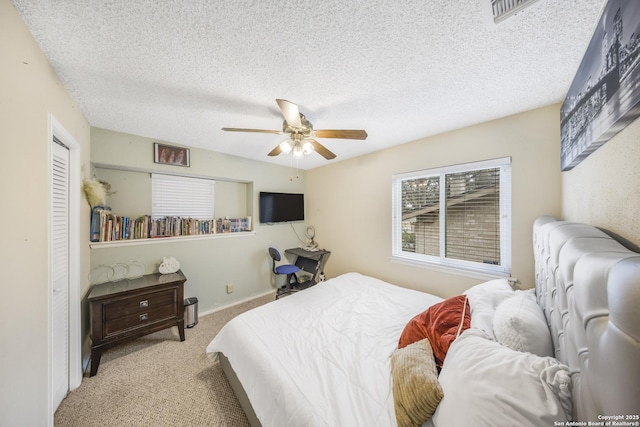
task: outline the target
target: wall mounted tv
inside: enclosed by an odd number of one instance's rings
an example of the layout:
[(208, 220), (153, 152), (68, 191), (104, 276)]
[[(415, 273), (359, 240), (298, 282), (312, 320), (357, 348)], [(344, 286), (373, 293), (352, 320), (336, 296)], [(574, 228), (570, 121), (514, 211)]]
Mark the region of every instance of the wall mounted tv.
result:
[(273, 223), (295, 221), (304, 221), (304, 194), (264, 192), (260, 192), (259, 199), (259, 215), (260, 223)]

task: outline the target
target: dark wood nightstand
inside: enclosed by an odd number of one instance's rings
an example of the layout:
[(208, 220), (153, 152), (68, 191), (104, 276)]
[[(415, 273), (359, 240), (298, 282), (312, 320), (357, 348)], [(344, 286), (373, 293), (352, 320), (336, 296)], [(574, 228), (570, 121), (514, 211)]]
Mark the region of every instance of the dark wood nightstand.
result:
[(103, 351), (119, 343), (158, 331), (173, 326), (177, 326), (181, 342), (185, 340), (184, 329), (184, 282), (188, 279), (179, 271), (171, 274), (151, 274), (132, 279), (126, 279), (94, 285), (88, 295), (91, 318), (91, 365), (90, 376), (94, 376), (97, 372), (101, 356)]

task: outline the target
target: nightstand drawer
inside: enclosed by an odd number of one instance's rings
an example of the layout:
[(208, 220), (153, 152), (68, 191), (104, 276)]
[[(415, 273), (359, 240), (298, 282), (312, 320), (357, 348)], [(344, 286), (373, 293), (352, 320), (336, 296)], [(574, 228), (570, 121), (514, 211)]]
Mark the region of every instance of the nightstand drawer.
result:
[(149, 324), (167, 319), (174, 318), (177, 316), (175, 303), (171, 303), (164, 305), (155, 307), (145, 311), (124, 316), (109, 320), (104, 323), (104, 339), (132, 329), (143, 327)]
[(171, 304), (176, 305), (177, 297), (177, 288), (174, 288), (140, 295), (121, 300), (105, 303), (103, 309), (104, 321), (108, 321), (122, 317), (129, 316), (140, 313), (144, 313), (163, 305)]

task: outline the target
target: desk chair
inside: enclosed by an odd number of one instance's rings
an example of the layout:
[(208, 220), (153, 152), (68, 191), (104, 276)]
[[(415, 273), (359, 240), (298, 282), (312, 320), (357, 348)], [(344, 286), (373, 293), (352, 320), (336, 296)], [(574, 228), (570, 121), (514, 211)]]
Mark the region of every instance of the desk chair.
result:
[(285, 285), (277, 289), (276, 298), (277, 299), (281, 296), (290, 294), (298, 291), (291, 282), (298, 283), (296, 274), (300, 269), (296, 265), (288, 264), (276, 265), (282, 258), (279, 251), (271, 246), (268, 250), (269, 254), (272, 259), (272, 270), (275, 275), (286, 275), (286, 280)]

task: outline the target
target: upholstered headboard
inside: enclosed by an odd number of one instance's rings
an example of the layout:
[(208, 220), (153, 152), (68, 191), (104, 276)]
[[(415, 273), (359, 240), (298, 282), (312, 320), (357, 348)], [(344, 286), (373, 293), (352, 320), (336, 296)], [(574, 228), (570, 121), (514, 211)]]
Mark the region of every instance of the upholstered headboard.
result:
[(607, 234), (590, 225), (557, 220), (551, 217), (539, 217), (534, 224), (533, 233), (536, 291), (539, 305), (543, 308), (552, 336), (556, 358), (569, 366), (573, 382), (574, 421), (602, 421), (604, 416), (637, 416), (640, 411), (640, 254), (627, 249)]

